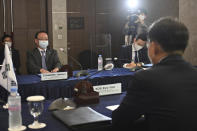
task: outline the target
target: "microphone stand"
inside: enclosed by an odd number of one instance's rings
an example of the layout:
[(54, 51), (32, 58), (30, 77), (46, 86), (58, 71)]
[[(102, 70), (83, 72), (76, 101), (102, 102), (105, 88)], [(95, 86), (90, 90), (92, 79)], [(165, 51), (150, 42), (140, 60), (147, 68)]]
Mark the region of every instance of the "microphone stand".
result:
[[(64, 100), (66, 99), (62, 96), (62, 97), (55, 100), (51, 103), (48, 109), (49, 110), (51, 111), (59, 109), (57, 110), (60, 110), (72, 109), (76, 108), (77, 105), (76, 104), (72, 99), (68, 99)], [(77, 83), (81, 84), (80, 83), (81, 81), (82, 85), (79, 85), (81, 87), (77, 88), (76, 87), (75, 85), (74, 92), (77, 93), (78, 93), (80, 89), (81, 91), (81, 93), (86, 94), (90, 93), (87, 91), (88, 87), (86, 86), (90, 86), (89, 83), (85, 82), (83, 82), (87, 80), (91, 77), (97, 74), (102, 71), (103, 71), (104, 70), (98, 71), (97, 71), (90, 75), (89, 75), (84, 79)], [(98, 102), (98, 100), (99, 96), (97, 92), (95, 94), (94, 92), (92, 96), (94, 96), (96, 94), (97, 96), (93, 98), (95, 99), (91, 101), (90, 99), (90, 103), (92, 102), (96, 102), (94, 103)], [(88, 100), (88, 99), (89, 98), (85, 99)], [(93, 91), (93, 88), (92, 89)]]
[[(53, 101), (50, 105), (48, 109), (48, 110), (52, 110), (51, 111), (59, 109), (60, 110), (64, 110), (68, 108), (70, 109), (70, 108), (72, 109), (76, 107), (76, 104), (71, 100), (73, 99), (65, 99), (64, 96), (61, 96), (61, 97)], [(79, 67), (80, 65), (80, 69), (82, 70), (82, 66), (76, 59), (71, 56), (67, 54), (69, 58), (70, 57)], [(65, 50), (62, 48), (60, 48), (60, 51), (66, 54)]]
[[(142, 67), (137, 65), (137, 63), (135, 63), (136, 66), (130, 69), (130, 70), (134, 72), (138, 70), (142, 69)], [(131, 61), (128, 59), (118, 59), (116, 56), (114, 59), (116, 62), (117, 60), (124, 61)], [(139, 62), (139, 57), (138, 60)]]
[[(75, 77), (85, 76), (88, 75), (88, 71), (87, 70), (83, 70), (83, 68), (79, 61), (77, 60), (73, 57), (68, 54), (67, 53), (68, 57), (69, 57), (80, 67), (80, 71), (79, 72), (75, 74)], [(65, 53), (66, 54), (65, 50), (62, 48), (60, 48), (60, 51)]]
[[(100, 70), (93, 73), (91, 75), (89, 75), (87, 77), (81, 80), (79, 83), (83, 81), (88, 81), (89, 78), (103, 71), (103, 70)], [(82, 90), (84, 90), (84, 88), (86, 88), (86, 85), (83, 84), (82, 86)], [(78, 89), (74, 88), (74, 90), (75, 92), (78, 92)], [(84, 92), (84, 91), (83, 91)]]

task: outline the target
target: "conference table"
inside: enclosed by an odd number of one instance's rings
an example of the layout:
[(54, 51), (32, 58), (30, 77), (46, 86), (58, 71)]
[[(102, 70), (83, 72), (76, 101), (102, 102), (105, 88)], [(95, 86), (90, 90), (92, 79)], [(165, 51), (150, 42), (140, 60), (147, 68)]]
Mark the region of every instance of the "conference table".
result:
[[(65, 97), (72, 98), (74, 88), (77, 83), (85, 79), (92, 83), (93, 86), (98, 85), (104, 85), (108, 84), (121, 83), (122, 87), (122, 92), (124, 93), (104, 96), (100, 96), (100, 101), (98, 104), (88, 105), (93, 109), (98, 112), (111, 118), (112, 111), (105, 107), (108, 106), (120, 104), (122, 100), (126, 93), (125, 91), (133, 77), (134, 73), (128, 69), (122, 68), (115, 68), (112, 70), (104, 70), (98, 73), (96, 69), (87, 70), (90, 76), (86, 76), (78, 77), (71, 77), (65, 80), (63, 80), (41, 81), (40, 75), (23, 75), (17, 76), (18, 85), (18, 89), (22, 99), (22, 113), (23, 125), (27, 126), (33, 122), (33, 117), (30, 115), (27, 104), (26, 99), (28, 96), (37, 95), (43, 95), (46, 99), (44, 102), (44, 110), (38, 121), (48, 124), (45, 128), (36, 130), (41, 131), (70, 131), (71, 129), (53, 116), (51, 111), (48, 111), (48, 108), (52, 101), (56, 99), (61, 97)], [(8, 130), (8, 111), (0, 108), (0, 131)], [(2, 100), (7, 101), (7, 97), (9, 93), (5, 89), (0, 86), (0, 96)], [(79, 71), (74, 71), (73, 74), (74, 76)], [(27, 128), (28, 131), (31, 131), (32, 129)]]
[[(44, 103), (44, 109), (43, 113), (39, 117), (39, 122), (47, 123), (45, 124), (48, 125), (44, 128), (35, 130), (27, 128), (26, 131), (71, 131), (71, 128), (70, 128), (53, 116), (51, 111), (48, 110), (49, 105), (51, 104), (52, 100), (45, 100)], [(122, 92), (124, 93), (111, 95), (105, 96), (100, 96), (100, 102), (97, 104), (93, 104), (88, 106), (92, 108), (92, 109), (100, 113), (109, 117), (111, 117), (112, 113), (113, 112), (105, 107), (108, 106), (120, 104), (120, 103), (126, 94), (126, 92)], [(23, 125), (27, 126), (28, 125), (32, 123), (33, 123), (33, 116), (30, 115), (28, 108), (27, 102), (23, 102), (22, 105), (22, 119)], [(6, 131), (8, 128), (8, 111), (4, 109), (0, 106), (0, 131)], [(110, 123), (109, 125), (105, 127), (110, 127)], [(97, 128), (95, 124), (95, 129)], [(78, 117), (77, 115), (76, 117)], [(90, 128), (89, 130), (91, 130)], [(102, 131), (104, 131), (103, 129)]]
[[(69, 79), (59, 80), (41, 81), (41, 79), (40, 75), (21, 75), (17, 76), (18, 85), (18, 89), (19, 93), (21, 96), (22, 101), (25, 101), (28, 96), (36, 95), (40, 95), (44, 96), (47, 100), (58, 99), (56, 98), (64, 97), (71, 98), (73, 95), (73, 90), (76, 84), (81, 81), (85, 79), (92, 83), (93, 86), (100, 85), (112, 84), (117, 83), (121, 83), (122, 89), (122, 91), (125, 91), (128, 86), (129, 83), (132, 79), (134, 72), (130, 71), (129, 69), (123, 68), (115, 68), (111, 70), (105, 70), (98, 72), (97, 73), (97, 69), (95, 69), (87, 70), (89, 75), (88, 76), (74, 77), (77, 72), (80, 72), (78, 71), (74, 71), (73, 73), (73, 77), (67, 78)], [(9, 93), (4, 89), (5, 88), (0, 87), (0, 99), (6, 101), (7, 101), (7, 97)], [(88, 79), (86, 78), (89, 77)]]

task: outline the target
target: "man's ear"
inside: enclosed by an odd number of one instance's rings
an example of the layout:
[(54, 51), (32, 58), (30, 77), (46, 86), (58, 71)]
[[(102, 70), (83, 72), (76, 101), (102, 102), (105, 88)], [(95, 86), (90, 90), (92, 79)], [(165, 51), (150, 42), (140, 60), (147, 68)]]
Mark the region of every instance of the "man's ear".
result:
[(39, 40), (38, 39), (34, 39), (34, 44), (35, 42), (36, 46), (39, 46)]
[(160, 51), (162, 50), (160, 45), (156, 42), (153, 42), (154, 50), (154, 54), (157, 55), (162, 52)]

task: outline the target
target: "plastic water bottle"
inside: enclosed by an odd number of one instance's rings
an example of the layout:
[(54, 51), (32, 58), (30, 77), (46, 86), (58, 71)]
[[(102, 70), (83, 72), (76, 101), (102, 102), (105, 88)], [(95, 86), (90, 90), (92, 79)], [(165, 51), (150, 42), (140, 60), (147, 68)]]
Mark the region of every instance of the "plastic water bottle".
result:
[(21, 110), (21, 98), (19, 94), (18, 95), (17, 90), (16, 83), (14, 82), (11, 83), (10, 95), (8, 97), (8, 102), (9, 118), (9, 129), (14, 130), (20, 129), (20, 128), (22, 125)]
[(102, 55), (99, 55), (98, 60), (98, 71), (103, 70), (103, 60)]

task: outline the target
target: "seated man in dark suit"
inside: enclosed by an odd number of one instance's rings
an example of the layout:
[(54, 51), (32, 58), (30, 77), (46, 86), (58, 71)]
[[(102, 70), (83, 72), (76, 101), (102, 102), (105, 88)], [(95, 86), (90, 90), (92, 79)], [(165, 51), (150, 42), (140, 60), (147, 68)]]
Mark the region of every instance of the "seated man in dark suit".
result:
[(46, 32), (42, 31), (35, 33), (35, 39), (36, 49), (35, 47), (32, 51), (28, 51), (27, 54), (27, 70), (29, 74), (50, 73), (48, 72), (58, 72), (61, 67), (61, 64), (59, 60), (58, 55), (56, 51), (57, 50), (47, 48), (48, 46), (48, 34)]
[(147, 33), (143, 32), (145, 33), (138, 34), (134, 39), (134, 43), (132, 45), (124, 46), (122, 47), (120, 55), (120, 67), (122, 67), (124, 63), (130, 63), (125, 65), (125, 66), (129, 68), (135, 67), (136, 65), (141, 66), (141, 63), (147, 64), (150, 63), (147, 52), (147, 48), (146, 44), (147, 38)]
[[(6, 34), (6, 36), (5, 34), (2, 38), (2, 42), (0, 46), (0, 65), (1, 65), (3, 64), (4, 56), (5, 58), (4, 53), (4, 48), (5, 46), (3, 45), (7, 44), (11, 52), (13, 65), (15, 70), (16, 75), (17, 74), (20, 74), (19, 67), (20, 69), (20, 58), (19, 51), (14, 48), (12, 36)], [(1, 70), (1, 66), (0, 68)]]
[[(148, 46), (148, 54), (153, 64), (154, 64), (152, 68), (145, 70), (141, 70), (135, 73), (128, 89), (125, 97), (118, 108), (112, 113), (112, 120), (113, 126), (116, 130), (119, 129), (130, 128), (136, 131), (137, 129), (141, 130), (156, 131), (193, 131), (197, 130), (197, 85), (197, 70), (189, 63), (184, 60), (182, 56), (184, 51), (188, 44), (189, 35), (187, 27), (182, 23), (176, 19), (166, 17), (158, 20), (151, 25), (148, 34), (149, 41)], [(144, 120), (143, 125), (137, 126), (140, 119)]]

